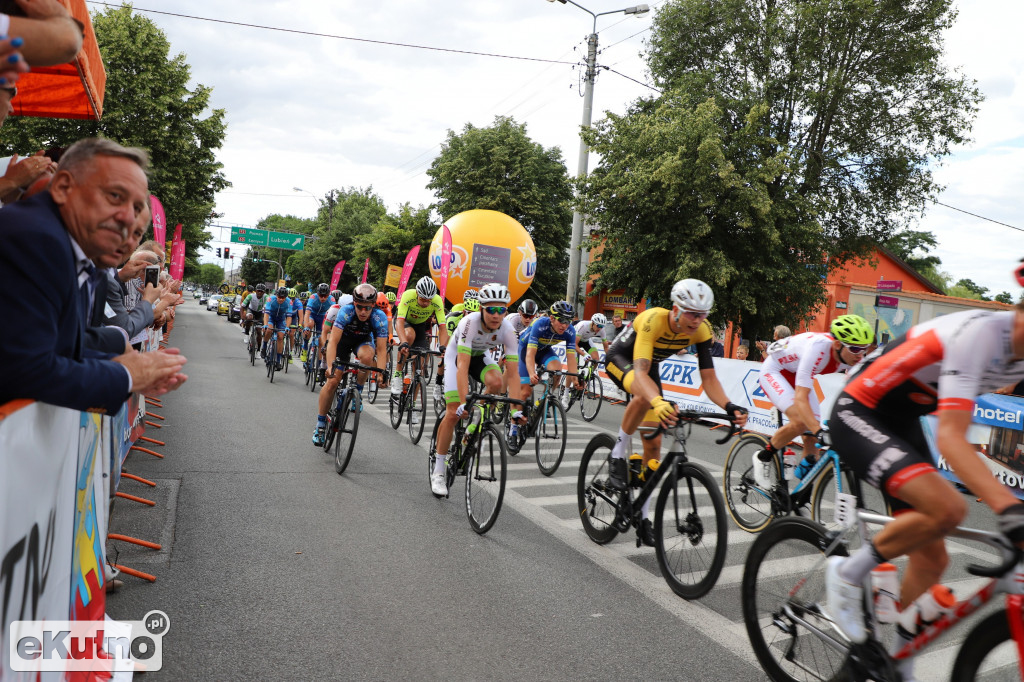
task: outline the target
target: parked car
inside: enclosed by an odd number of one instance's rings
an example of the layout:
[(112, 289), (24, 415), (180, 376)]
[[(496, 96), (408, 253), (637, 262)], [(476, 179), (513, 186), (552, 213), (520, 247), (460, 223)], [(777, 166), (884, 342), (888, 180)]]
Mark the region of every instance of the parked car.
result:
[(223, 295), (218, 294), (214, 294), (209, 297), (207, 304), (207, 310), (217, 310), (219, 302)]
[(231, 303), (227, 318), (229, 322), (238, 322), (241, 318), (241, 306), (243, 297), (240, 295), (235, 295)]
[(217, 315), (229, 315), (233, 299), (233, 295), (223, 295), (218, 302)]
[(202, 298), (203, 295), (199, 290), (195, 289), (193, 291), (193, 298), (198, 299)]

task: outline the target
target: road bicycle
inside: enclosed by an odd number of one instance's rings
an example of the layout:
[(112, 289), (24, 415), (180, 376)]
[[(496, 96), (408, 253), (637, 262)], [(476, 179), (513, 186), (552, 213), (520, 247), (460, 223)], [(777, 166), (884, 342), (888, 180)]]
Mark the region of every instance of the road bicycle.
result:
[(322, 358), (318, 335), (314, 335), (309, 342), (307, 352), (307, 359), (303, 364), (305, 375), (306, 384), (310, 386), (311, 392), (315, 392), (319, 385), (318, 378), (320, 370), (324, 363), (324, 359)]
[(667, 428), (659, 426), (643, 438), (652, 439), (660, 433), (667, 432), (671, 439), (668, 452), (657, 466), (640, 472), (631, 471), (628, 484), (624, 490), (616, 490), (609, 481), (609, 463), (616, 438), (606, 433), (597, 434), (588, 444), (581, 459), (577, 488), (578, 507), (585, 532), (597, 544), (606, 544), (632, 526), (637, 530), (637, 547), (642, 544), (642, 509), (664, 480), (657, 498), (653, 526), (657, 561), (664, 578), (674, 593), (687, 600), (700, 598), (712, 588), (720, 575), (726, 558), (728, 525), (721, 493), (716, 482), (706, 468), (687, 459), (686, 445), (693, 423), (703, 419), (727, 420), (730, 425), (728, 432), (716, 444), (725, 444), (737, 431), (732, 415), (686, 410), (677, 412), (678, 425)]
[[(505, 442), (499, 430), (486, 416), (487, 410), (501, 404), (522, 405), (523, 401), (490, 394), (471, 393), (466, 398), (465, 409), (470, 419), (457, 419), (446, 461), (446, 481), (449, 493), (457, 476), (466, 476), (465, 500), (468, 519), (473, 530), (479, 534), (486, 533), (495, 523), (502, 504), (507, 474), (507, 454)], [(428, 460), (428, 479), (433, 472), (436, 459), (437, 437), (443, 419), (438, 419), (432, 432)]]
[(575, 384), (561, 387), (560, 398), (568, 391), (569, 399), (566, 410), (567, 413), (575, 403), (579, 402), (582, 418), (589, 423), (596, 418), (603, 401), (603, 386), (600, 378), (597, 373), (597, 368), (602, 363), (594, 361), (588, 354), (582, 366), (579, 370), (579, 375), (584, 377), (584, 388), (578, 388)]
[[(281, 332), (274, 328), (274, 332), (269, 340), (264, 342), (262, 348), (262, 353), (267, 369), (267, 375), (272, 384), (276, 370), (276, 356), (277, 340), (278, 336)], [(282, 361), (284, 370), (287, 371), (287, 338), (285, 338), (282, 354)], [(269, 327), (263, 327), (264, 330)]]
[[(386, 355), (385, 372), (383, 376), (385, 380), (391, 380), (393, 364), (392, 359), (392, 352), (394, 344), (393, 340), (389, 338), (386, 345)], [(372, 380), (367, 386), (366, 396), (367, 400), (370, 404), (375, 404), (379, 393), (380, 381), (376, 380)]]
[[(855, 476), (852, 470), (843, 464), (834, 449), (823, 450), (814, 466), (800, 479), (790, 482), (784, 475), (785, 468), (782, 451), (778, 450), (769, 465), (771, 485), (764, 487), (758, 486), (753, 473), (753, 455), (768, 446), (769, 438), (763, 434), (748, 432), (740, 437), (732, 446), (726, 458), (723, 475), (723, 492), (729, 514), (739, 527), (751, 533), (761, 532), (775, 517), (796, 513), (827, 526), (831, 524), (836, 495), (853, 488)], [(881, 513), (887, 513), (891, 510), (879, 491), (872, 488), (867, 494), (868, 508)]]
[(543, 391), (540, 398), (531, 406), (527, 406), (525, 413), (527, 421), (525, 425), (520, 425), (515, 436), (511, 435), (511, 420), (509, 420), (509, 430), (506, 437), (510, 452), (513, 456), (519, 453), (529, 439), (533, 439), (536, 458), (540, 472), (546, 476), (552, 476), (557, 470), (565, 453), (568, 423), (565, 409), (561, 403), (553, 386), (554, 381), (561, 377), (575, 377), (579, 375), (563, 371), (542, 370)]
[(355, 362), (343, 362), (336, 359), (335, 364), (336, 371), (341, 371), (342, 375), (333, 400), (328, 410), (323, 449), (329, 454), (333, 450), (336, 472), (341, 475), (348, 466), (355, 443), (362, 406), (362, 397), (355, 384), (358, 372), (383, 373), (382, 369)]
[(856, 494), (843, 493), (836, 510), (840, 530), (828, 531), (820, 524), (799, 517), (780, 518), (759, 535), (751, 547), (744, 566), (741, 598), (746, 629), (755, 655), (770, 678), (776, 682), (812, 680), (870, 680), (894, 682), (902, 679), (896, 666), (917, 653), (1000, 594), (1006, 594), (1006, 606), (979, 621), (962, 642), (952, 668), (951, 682), (974, 680), (1020, 680), (1024, 675), (1024, 609), (1024, 555), (1001, 534), (959, 527), (948, 536), (985, 544), (999, 551), (995, 566), (968, 565), (965, 570), (971, 575), (989, 578), (975, 593), (957, 602), (953, 609), (922, 629), (914, 639), (891, 655), (882, 642), (890, 640), (875, 612), (870, 573), (865, 580), (863, 606), (868, 639), (864, 644), (853, 644), (826, 613), (825, 566), (829, 556), (847, 556), (850, 549), (868, 538), (867, 525), (880, 526), (891, 522), (893, 518), (861, 509)]
[(422, 435), (426, 419), (427, 401), (427, 380), (422, 373), (422, 367), (426, 365), (425, 361), (415, 361), (421, 358), (426, 359), (441, 354), (437, 351), (410, 347), (407, 350), (410, 356), (405, 365), (402, 394), (392, 395), (389, 402), (390, 421), (392, 428), (397, 430), (406, 414), (409, 436), (413, 444), (418, 443)]
[(254, 322), (250, 326), (247, 342), (247, 349), (249, 356), (251, 366), (255, 366), (255, 360), (260, 348), (260, 342), (259, 340), (262, 336), (262, 328)]

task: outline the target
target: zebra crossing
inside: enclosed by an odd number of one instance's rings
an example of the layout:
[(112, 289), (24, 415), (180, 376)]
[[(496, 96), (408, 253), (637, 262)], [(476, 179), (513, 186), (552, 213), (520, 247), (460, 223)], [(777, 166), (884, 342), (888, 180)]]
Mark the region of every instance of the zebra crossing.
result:
[[(736, 656), (759, 668), (750, 646), (742, 616), (741, 589), (744, 562), (750, 546), (758, 536), (739, 530), (730, 518), (727, 556), (725, 566), (714, 588), (702, 600), (686, 601), (674, 595), (660, 574), (653, 547), (637, 547), (635, 534), (631, 531), (618, 537), (607, 545), (597, 545), (587, 537), (581, 525), (576, 494), (578, 469), (584, 449), (594, 435), (609, 431), (570, 415), (570, 429), (564, 457), (556, 473), (550, 477), (540, 474), (531, 442), (527, 442), (519, 454), (508, 459), (506, 488), (502, 515), (513, 509), (688, 625), (713, 638)], [(998, 599), (920, 654), (915, 664), (915, 672), (919, 680), (947, 680), (960, 643), (978, 620), (1002, 602)], [(967, 573), (965, 568), (970, 562), (991, 563), (996, 561), (995, 554), (957, 540), (951, 540), (946, 543), (951, 562), (943, 581), (960, 600), (972, 594), (986, 582)], [(812, 567), (799, 561), (779, 560), (765, 566), (763, 577), (793, 578)], [(387, 394), (382, 393), (375, 405), (366, 404), (366, 413), (389, 426)], [(705, 466), (721, 487), (723, 465), (691, 454), (688, 458)], [(419, 446), (426, 454), (435, 420), (433, 411), (429, 410)], [(501, 516), (490, 534), (501, 533)], [(407, 435), (405, 421), (397, 432)], [(425, 493), (428, 480), (424, 474)]]

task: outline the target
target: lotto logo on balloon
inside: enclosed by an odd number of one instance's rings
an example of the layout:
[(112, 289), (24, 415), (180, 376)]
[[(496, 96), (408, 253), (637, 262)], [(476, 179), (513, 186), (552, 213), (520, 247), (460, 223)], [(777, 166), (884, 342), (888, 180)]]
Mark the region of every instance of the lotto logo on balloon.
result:
[[(536, 275), (537, 261), (535, 246), (528, 232), (513, 218), (497, 211), (476, 209), (461, 213), (445, 221), (452, 238), (452, 248), (446, 297), (450, 303), (460, 303), (467, 289), (478, 289), (489, 282), (500, 282), (508, 287), (514, 301), (523, 297)], [(430, 245), (428, 259), (431, 275), (440, 286), (442, 240), (443, 226), (435, 235)]]

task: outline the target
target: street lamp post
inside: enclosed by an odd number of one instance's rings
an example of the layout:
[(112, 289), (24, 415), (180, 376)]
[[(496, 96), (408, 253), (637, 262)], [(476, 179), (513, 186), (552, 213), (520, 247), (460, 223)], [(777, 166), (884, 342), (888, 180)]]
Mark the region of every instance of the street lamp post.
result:
[[(547, 0), (551, 2), (559, 2), (563, 4), (571, 4), (591, 15), (593, 19), (592, 31), (588, 38), (587, 69), (585, 77), (584, 104), (581, 128), (587, 129), (591, 128), (594, 84), (596, 76), (596, 60), (598, 40), (596, 25), (598, 16), (618, 13), (640, 15), (649, 12), (649, 5), (642, 4), (618, 10), (595, 13), (572, 0)], [(567, 285), (567, 299), (577, 309), (579, 304), (580, 270), (582, 255), (581, 245), (583, 226), (583, 216), (578, 206), (574, 208), (570, 249), (570, 261)], [(577, 179), (581, 180), (587, 176), (588, 168), (589, 148), (584, 139), (581, 131), (578, 160)]]
[[(327, 197), (328, 211), (328, 230), (330, 232), (333, 215), (335, 190), (331, 189), (328, 193)], [(293, 187), (293, 191), (309, 194), (318, 203), (318, 207), (322, 204), (321, 200), (313, 193), (298, 187)]]

